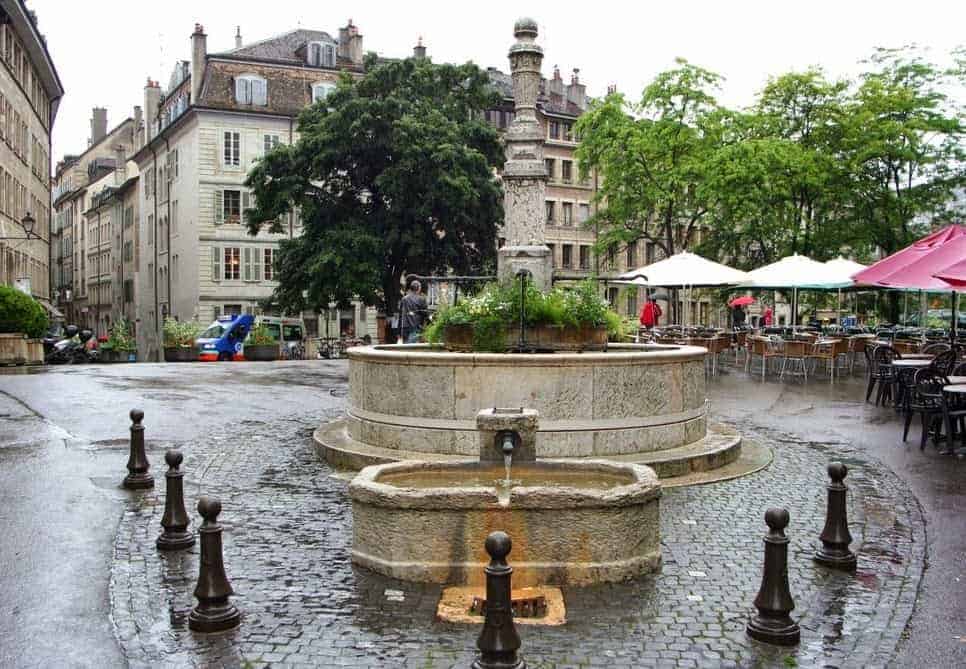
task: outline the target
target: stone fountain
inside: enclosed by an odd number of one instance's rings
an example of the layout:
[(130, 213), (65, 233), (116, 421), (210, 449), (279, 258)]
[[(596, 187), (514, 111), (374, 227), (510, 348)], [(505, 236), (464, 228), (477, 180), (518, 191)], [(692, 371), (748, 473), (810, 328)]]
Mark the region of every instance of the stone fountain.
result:
[(455, 463), (408, 461), (365, 467), (348, 486), (353, 510), (353, 562), (385, 575), (407, 581), (480, 585), (487, 557), (483, 549), (485, 537), (494, 530), (506, 531), (514, 540), (514, 587), (545, 585), (578, 585), (625, 580), (656, 570), (660, 564), (659, 499), (662, 490), (654, 471), (645, 466), (601, 460), (536, 460), (534, 447), (539, 416), (534, 410), (490, 408), (477, 413), (479, 461)]
[[(482, 407), (525, 406), (539, 410), (542, 420), (534, 445), (538, 458), (609, 458), (649, 465), (663, 478), (716, 468), (737, 460), (742, 445), (739, 435), (708, 426), (704, 368), (705, 348), (613, 343), (602, 353), (452, 353), (425, 344), (363, 346), (349, 350), (350, 384), (349, 408), (344, 419), (321, 426), (314, 437), (328, 462), (336, 467), (356, 469), (372, 464), (415, 459), (442, 461), (464, 460), (476, 456), (475, 415)], [(543, 52), (536, 43), (537, 25), (532, 19), (522, 19), (515, 24), (516, 41), (509, 50), (516, 114), (506, 134), (507, 159), (504, 170), (506, 245), (498, 251), (498, 275), (505, 280), (525, 270), (538, 288), (550, 288), (553, 264), (544, 237), (543, 213), (545, 194), (544, 131), (536, 114)]]

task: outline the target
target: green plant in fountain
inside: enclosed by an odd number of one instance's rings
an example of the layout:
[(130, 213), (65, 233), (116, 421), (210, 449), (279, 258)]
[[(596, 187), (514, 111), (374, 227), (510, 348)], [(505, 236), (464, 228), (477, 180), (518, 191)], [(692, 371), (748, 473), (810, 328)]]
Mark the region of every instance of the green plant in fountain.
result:
[(196, 321), (180, 321), (170, 317), (165, 319), (163, 326), (163, 344), (165, 348), (187, 348), (194, 347), (195, 341), (202, 330), (201, 324)]
[(250, 345), (259, 346), (277, 345), (277, 341), (272, 332), (264, 323), (258, 323), (250, 332), (248, 342)]
[[(473, 329), (473, 346), (476, 351), (499, 352), (505, 350), (507, 330), (518, 327), (521, 308), (521, 290), (518, 282), (510, 282), (487, 284), (478, 294), (440, 311), (424, 333), (424, 339), (430, 343), (441, 343), (447, 325), (471, 325)], [(611, 310), (607, 302), (598, 295), (595, 281), (588, 280), (567, 288), (556, 287), (545, 294), (529, 283), (523, 296), (525, 304), (525, 322), (527, 326), (546, 325), (580, 327), (606, 327), (611, 338), (620, 339), (623, 335), (623, 324), (620, 316)]]

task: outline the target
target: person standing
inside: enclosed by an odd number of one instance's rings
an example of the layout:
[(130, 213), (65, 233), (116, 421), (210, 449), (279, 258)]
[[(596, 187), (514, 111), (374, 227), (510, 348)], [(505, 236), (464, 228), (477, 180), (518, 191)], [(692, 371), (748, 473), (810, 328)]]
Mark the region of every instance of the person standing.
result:
[(773, 310), (770, 305), (766, 305), (766, 307), (763, 313), (763, 323), (765, 327), (770, 327), (773, 322)]
[(421, 285), (418, 280), (414, 280), (410, 283), (408, 293), (403, 297), (400, 303), (400, 313), (399, 317), (400, 333), (403, 343), (418, 343), (420, 338), (428, 311), (426, 298), (421, 293)]
[(735, 305), (732, 310), (732, 323), (734, 328), (740, 328), (744, 326), (745, 322), (745, 313), (743, 307), (740, 305)]
[(658, 325), (660, 316), (662, 315), (662, 311), (653, 296), (649, 296), (641, 311), (639, 321), (641, 325), (648, 329), (650, 329)]

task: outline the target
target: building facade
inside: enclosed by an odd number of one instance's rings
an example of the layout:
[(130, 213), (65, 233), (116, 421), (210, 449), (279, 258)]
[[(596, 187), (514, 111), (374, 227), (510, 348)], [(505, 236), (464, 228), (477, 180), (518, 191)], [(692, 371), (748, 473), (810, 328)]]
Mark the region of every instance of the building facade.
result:
[[(102, 301), (104, 291), (100, 287), (104, 266), (90, 266), (91, 257), (102, 258), (105, 249), (101, 248), (108, 240), (98, 236), (99, 230), (95, 225), (95, 239), (90, 236), (92, 224), (85, 216), (94, 204), (94, 198), (105, 188), (119, 186), (129, 175), (136, 175), (136, 165), (126, 166), (127, 159), (137, 148), (138, 135), (137, 128), (141, 123), (140, 107), (136, 107), (133, 115), (111, 129), (107, 130), (107, 110), (100, 108), (93, 109), (88, 148), (80, 154), (66, 155), (57, 165), (52, 184), (53, 217), (51, 242), (52, 287), (56, 305), (63, 312), (67, 322), (104, 334), (104, 320), (98, 316), (110, 311)], [(98, 286), (95, 301), (91, 300), (91, 288)], [(122, 173), (116, 173), (120, 164)]]
[[(50, 260), (51, 238), (50, 175), (51, 131), (64, 90), (46, 47), (45, 39), (38, 30), (37, 19), (22, 0), (0, 0), (0, 135), (0, 268), (0, 283), (20, 286), (50, 308)], [(29, 240), (23, 221), (33, 219), (32, 232)]]
[[(191, 36), (191, 60), (179, 62), (164, 92), (157, 82), (149, 80), (144, 92), (143, 144), (133, 157), (141, 176), (139, 195), (141, 254), (140, 300), (147, 303), (148, 349), (158, 355), (161, 328), (164, 317), (209, 321), (223, 314), (259, 313), (275, 289), (274, 265), (279, 241), (301, 234), (297, 216), (281, 222), (283, 232), (248, 235), (243, 213), (251, 206), (251, 193), (243, 184), (253, 163), (278, 144), (291, 144), (297, 140), (296, 119), (301, 110), (328, 95), (344, 72), (360, 76), (363, 70), (362, 36), (351, 21), (334, 37), (326, 32), (300, 29), (245, 46), (237, 34), (235, 50), (209, 54), (203, 26), (197, 24)], [(357, 332), (369, 330), (365, 310), (357, 305), (352, 322)], [(318, 315), (304, 314), (309, 334), (325, 334)]]

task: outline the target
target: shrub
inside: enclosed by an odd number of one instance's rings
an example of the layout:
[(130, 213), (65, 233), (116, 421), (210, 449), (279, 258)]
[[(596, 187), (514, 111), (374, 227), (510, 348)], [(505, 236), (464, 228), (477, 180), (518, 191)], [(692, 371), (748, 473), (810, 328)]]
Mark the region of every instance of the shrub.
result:
[[(431, 343), (441, 343), (446, 325), (473, 325), (475, 351), (502, 351), (505, 347), (505, 333), (508, 327), (518, 327), (521, 301), (521, 290), (518, 282), (490, 283), (478, 294), (450, 307), (440, 310), (433, 321), (424, 331), (424, 340)], [(541, 292), (532, 284), (528, 284), (525, 294), (525, 323), (531, 326), (540, 325), (606, 327), (613, 338), (621, 338), (623, 331), (620, 315), (610, 310), (607, 302), (598, 295), (596, 283), (590, 279), (567, 288), (557, 287), (545, 293)]]
[(111, 325), (109, 332), (108, 340), (100, 347), (104, 349), (128, 352), (136, 351), (136, 342), (132, 334), (132, 329), (128, 320), (121, 318)]
[(0, 285), (0, 332), (17, 333), (24, 333), (27, 337), (34, 338), (42, 337), (49, 325), (49, 319), (44, 309), (39, 302), (14, 287)]
[(170, 317), (165, 319), (163, 326), (163, 344), (165, 348), (186, 347), (193, 347), (196, 339), (202, 331), (202, 325), (195, 320), (187, 321), (179, 321)]
[(263, 323), (258, 323), (250, 332), (248, 342), (251, 345), (259, 346), (276, 344), (277, 342), (271, 330)]

